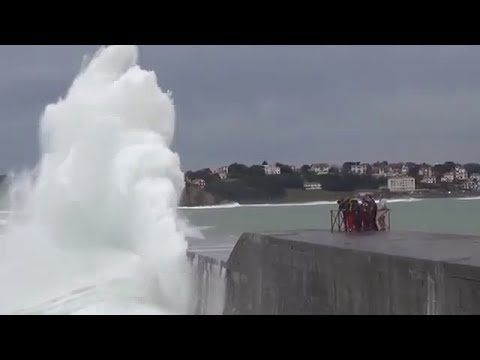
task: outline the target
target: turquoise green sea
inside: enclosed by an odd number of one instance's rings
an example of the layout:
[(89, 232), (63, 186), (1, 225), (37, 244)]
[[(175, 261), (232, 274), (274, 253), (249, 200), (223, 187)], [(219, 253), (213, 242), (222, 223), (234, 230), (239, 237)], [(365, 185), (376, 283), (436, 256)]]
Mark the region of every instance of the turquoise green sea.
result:
[[(276, 231), (299, 229), (329, 229), (330, 221), (330, 210), (336, 209), (336, 204), (332, 202), (322, 202), (309, 204), (281, 205), (241, 205), (235, 204), (216, 207), (181, 209), (181, 213), (188, 219), (191, 224), (199, 228), (204, 236), (227, 237), (231, 239), (237, 239), (242, 232), (253, 232)], [(388, 205), (391, 210), (391, 222), (392, 230), (410, 230), (439, 233), (480, 235), (480, 197), (475, 198), (453, 199), (431, 199), (419, 200), (415, 199), (399, 200), (389, 200)]]

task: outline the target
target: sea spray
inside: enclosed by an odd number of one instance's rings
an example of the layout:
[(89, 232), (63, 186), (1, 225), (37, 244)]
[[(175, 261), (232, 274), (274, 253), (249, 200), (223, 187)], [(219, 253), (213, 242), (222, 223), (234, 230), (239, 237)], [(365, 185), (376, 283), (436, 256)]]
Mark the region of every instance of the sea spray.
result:
[[(16, 213), (22, 213), (21, 220), (11, 221), (2, 239), (0, 258), (0, 283), (2, 290), (0, 313), (10, 313), (30, 308), (42, 303), (49, 304), (56, 297), (68, 299), (56, 313), (139, 313), (190, 313), (195, 302), (190, 268), (185, 255), (187, 248), (184, 223), (177, 218), (177, 205), (184, 183), (178, 155), (170, 150), (175, 128), (175, 113), (172, 97), (158, 86), (155, 73), (143, 70), (137, 65), (138, 49), (134, 46), (109, 46), (101, 49), (85, 64), (64, 98), (46, 107), (40, 125), (41, 158), (33, 176), (19, 176), (12, 187), (11, 204)], [(79, 294), (79, 289), (89, 289), (88, 296), (78, 298), (70, 294)]]

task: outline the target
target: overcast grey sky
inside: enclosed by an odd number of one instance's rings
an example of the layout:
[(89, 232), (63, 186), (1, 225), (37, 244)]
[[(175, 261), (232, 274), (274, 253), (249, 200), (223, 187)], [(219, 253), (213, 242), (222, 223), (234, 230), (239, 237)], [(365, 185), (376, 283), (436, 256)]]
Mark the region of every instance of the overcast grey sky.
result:
[[(161, 88), (173, 91), (177, 114), (175, 150), (179, 152), (184, 169), (219, 166), (237, 161), (250, 164), (266, 160), (297, 164), (316, 162), (371, 161), (375, 160), (433, 162), (450, 160), (462, 162), (480, 161), (478, 148), (480, 131), (480, 48), (476, 46), (140, 46), (140, 66), (156, 71)], [(33, 165), (38, 159), (37, 125), (43, 108), (64, 94), (80, 67), (83, 55), (95, 51), (98, 46), (0, 46), (0, 172)]]

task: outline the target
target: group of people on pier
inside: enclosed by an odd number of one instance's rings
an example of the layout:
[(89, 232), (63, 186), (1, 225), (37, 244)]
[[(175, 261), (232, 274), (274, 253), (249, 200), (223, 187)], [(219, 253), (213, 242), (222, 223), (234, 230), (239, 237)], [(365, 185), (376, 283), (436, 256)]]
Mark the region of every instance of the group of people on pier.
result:
[(342, 215), (341, 217), (345, 231), (349, 232), (372, 231), (386, 231), (386, 223), (385, 219), (387, 211), (387, 203), (385, 199), (381, 199), (377, 205), (372, 195), (368, 194), (360, 198), (354, 197), (349, 197), (337, 201), (339, 207), (339, 211)]

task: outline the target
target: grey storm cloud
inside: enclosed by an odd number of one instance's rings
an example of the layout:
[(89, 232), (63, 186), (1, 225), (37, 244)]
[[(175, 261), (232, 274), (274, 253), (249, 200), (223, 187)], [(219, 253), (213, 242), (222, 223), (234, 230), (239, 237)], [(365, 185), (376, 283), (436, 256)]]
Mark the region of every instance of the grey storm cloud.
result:
[[(231, 46), (140, 46), (140, 65), (156, 72), (161, 89), (172, 91), (177, 111), (177, 125), (174, 149), (179, 152), (184, 169), (219, 166), (237, 161), (252, 164), (266, 160), (298, 164), (325, 161), (329, 162), (386, 160), (391, 161), (480, 161), (477, 150), (480, 127), (480, 48), (476, 46)], [(84, 55), (93, 53), (97, 46), (0, 46), (0, 172), (33, 165), (38, 157), (37, 129), (39, 118), (45, 106), (63, 96), (80, 68)]]

